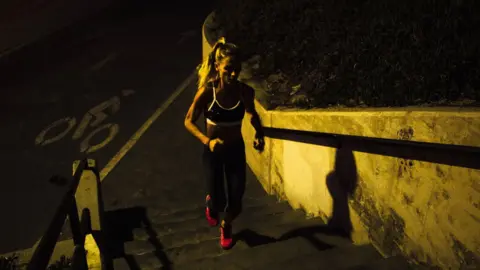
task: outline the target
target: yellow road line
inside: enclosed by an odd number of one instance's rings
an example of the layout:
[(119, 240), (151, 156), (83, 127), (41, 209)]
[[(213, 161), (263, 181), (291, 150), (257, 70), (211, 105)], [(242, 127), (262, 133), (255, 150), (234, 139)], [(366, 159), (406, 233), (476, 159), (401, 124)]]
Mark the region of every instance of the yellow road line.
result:
[(138, 140), (146, 131), (153, 123), (173, 102), (187, 87), (194, 79), (197, 73), (193, 72), (189, 77), (182, 82), (182, 83), (170, 96), (147, 120), (133, 135), (127, 142), (118, 152), (107, 164), (100, 172), (100, 181), (103, 181), (108, 174), (113, 170), (118, 163), (135, 144)]

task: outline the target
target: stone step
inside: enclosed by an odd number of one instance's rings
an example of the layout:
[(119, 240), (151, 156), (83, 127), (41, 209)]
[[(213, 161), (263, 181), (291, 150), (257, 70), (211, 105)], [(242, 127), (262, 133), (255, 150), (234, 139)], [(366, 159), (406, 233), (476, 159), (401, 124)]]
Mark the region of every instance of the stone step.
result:
[(286, 213), (257, 219), (251, 219), (247, 216), (235, 223), (234, 232), (235, 236), (241, 241), (247, 242), (251, 246), (260, 245), (273, 239), (277, 241), (281, 241), (297, 237), (304, 237), (308, 238), (320, 248), (324, 248), (328, 246), (344, 246), (353, 244), (348, 238), (340, 235), (327, 226), (320, 218), (306, 218), (304, 212), (292, 210)]
[[(223, 251), (219, 246), (219, 237), (218, 228), (210, 228), (210, 232), (201, 235), (195, 233), (199, 232), (183, 233), (182, 235), (172, 234), (168, 238), (164, 237), (160, 240), (156, 238), (145, 241), (134, 241), (125, 243), (125, 253), (132, 255), (135, 261), (145, 269), (160, 267), (169, 263), (176, 264), (191, 260), (215, 257), (231, 252), (238, 252), (242, 250), (250, 249), (278, 243), (279, 239), (286, 241), (297, 238), (306, 238), (309, 244), (317, 250), (322, 250), (338, 246), (342, 247), (351, 245), (349, 240), (337, 236), (322, 234), (325, 230), (322, 221), (317, 219), (299, 219), (298, 212), (291, 211), (282, 215), (284, 216), (289, 215), (289, 218), (282, 217), (275, 220), (284, 220), (275, 224), (273, 217), (269, 217), (263, 220), (259, 220), (253, 223), (251, 227), (247, 230), (243, 229), (235, 230), (236, 240), (236, 244), (232, 250), (228, 251)], [(298, 231), (301, 233), (290, 233), (293, 231)], [(281, 238), (286, 235), (291, 238)], [(309, 230), (302, 230), (307, 227)]]
[[(299, 256), (290, 256), (283, 253), (280, 254), (270, 255), (276, 257), (275, 262), (258, 264), (248, 269), (254, 270), (267, 269), (300, 269), (304, 270), (331, 269), (348, 269), (369, 263), (375, 261), (383, 259), (380, 253), (371, 245), (367, 245), (357, 246), (353, 244), (349, 246), (337, 247), (332, 249), (328, 249), (320, 252), (312, 252), (312, 253)], [(295, 247), (291, 246), (293, 250)]]
[(127, 262), (125, 258), (121, 257), (122, 258), (115, 258), (113, 261), (113, 269), (116, 270), (129, 270), (131, 269), (130, 265)]
[[(133, 256), (141, 269), (162, 267), (168, 265), (176, 265), (204, 258), (209, 258), (223, 255), (230, 251), (224, 251), (219, 245), (219, 239), (217, 238), (196, 243), (188, 244), (182, 246), (164, 250), (158, 250), (141, 254), (133, 255)], [(244, 244), (240, 244), (235, 246), (236, 251), (248, 249), (248, 246)]]
[[(153, 252), (154, 250), (178, 247), (189, 244), (196, 244), (210, 240), (218, 239), (219, 235), (219, 227), (209, 227), (203, 219), (200, 223), (192, 224), (183, 228), (184, 230), (166, 233), (162, 233), (154, 230), (164, 230), (163, 226), (159, 228), (155, 227), (150, 230), (136, 230), (134, 233), (134, 241), (126, 242), (124, 248), (126, 254), (133, 254), (137, 253)], [(243, 224), (239, 222), (234, 225), (233, 229), (234, 234), (239, 234), (242, 236), (253, 238), (258, 237), (250, 232), (255, 231), (258, 235), (268, 233), (263, 239), (274, 237), (279, 237), (290, 230), (298, 228), (299, 220), (303, 215), (299, 212), (292, 210), (286, 213), (282, 213), (275, 215), (254, 215), (244, 219)], [(307, 224), (322, 224), (320, 220), (312, 220)], [(250, 227), (246, 226), (250, 223)], [(250, 230), (246, 231), (248, 227)]]
[(408, 262), (406, 259), (401, 256), (393, 256), (391, 257), (382, 259), (374, 261), (361, 265), (353, 267), (345, 268), (343, 269), (346, 270), (382, 270), (386, 269), (393, 270), (405, 270), (414, 269)]
[[(205, 229), (205, 231), (210, 228), (205, 219), (204, 208), (198, 208), (195, 213), (191, 213), (187, 217), (183, 218), (179, 216), (173, 218), (171, 217), (165, 217), (165, 219), (159, 220), (151, 220), (151, 230), (147, 227), (137, 228), (133, 229), (134, 240), (144, 240), (153, 237), (159, 237), (170, 234), (197, 230), (201, 228)], [(295, 213), (297, 218), (304, 216), (302, 212), (292, 210), (287, 203), (275, 203), (270, 205), (264, 205), (264, 204), (248, 206), (244, 207), (244, 211), (236, 223), (240, 225), (243, 223), (278, 215), (290, 212)]]
[[(204, 228), (208, 227), (204, 216), (204, 207), (185, 208), (181, 211), (173, 211), (171, 216), (165, 215), (160, 219), (152, 219), (142, 206), (125, 210), (121, 209), (106, 212), (106, 228), (108, 240), (108, 247), (114, 256), (120, 256), (123, 252), (123, 243), (129, 241), (135, 240), (135, 233), (137, 238), (144, 239), (148, 238), (147, 233), (155, 237), (173, 233), (179, 231), (190, 231), (199, 228)], [(278, 211), (281, 212), (291, 209), (286, 203), (278, 203), (275, 198), (265, 196), (255, 200), (248, 200), (245, 204), (245, 214), (248, 215), (248, 211), (252, 212), (256, 215)], [(147, 228), (154, 228), (152, 231)], [(267, 209), (266, 207), (272, 205)]]
[[(345, 265), (356, 265), (349, 260), (345, 260), (345, 254), (361, 254), (359, 255), (353, 255), (358, 259), (362, 259), (361, 262), (365, 262), (376, 259), (380, 256), (372, 246), (348, 246), (332, 248), (324, 250), (319, 250), (307, 239), (301, 237), (297, 237), (282, 241), (249, 249), (237, 250), (232, 250), (232, 252), (226, 252), (218, 256), (207, 258), (203, 258), (192, 261), (185, 262), (184, 264), (175, 266), (174, 269), (179, 269), (183, 270), (192, 269), (200, 270), (205, 269), (259, 269), (308, 269), (302, 266), (310, 264), (305, 261), (305, 258), (316, 258), (311, 263), (315, 263), (315, 267), (309, 269), (319, 269), (319, 266), (328, 265), (328, 269), (335, 269), (328, 264), (332, 257), (337, 258), (342, 258)], [(283, 262), (293, 262), (295, 260), (297, 263), (284, 264)]]
[[(154, 205), (148, 209), (147, 219), (150, 224), (159, 224), (170, 223), (170, 225), (188, 220), (196, 220), (204, 218), (205, 204), (199, 203), (200, 204), (192, 205), (189, 207), (185, 207), (160, 211), (160, 210), (155, 209)], [(275, 196), (267, 195), (253, 197), (245, 195), (244, 208), (248, 209), (250, 206), (252, 211), (258, 208), (261, 208), (265, 206), (280, 204), (289, 207), (287, 202), (279, 202)], [(118, 227), (118, 223), (124, 224), (125, 222), (114, 215), (117, 210), (112, 210), (110, 211), (106, 211), (106, 226)], [(60, 241), (72, 239), (72, 234), (70, 230), (70, 225), (68, 217), (59, 238)], [(143, 227), (139, 222), (138, 227)], [(115, 231), (114, 227), (113, 231)]]
[[(151, 222), (159, 224), (163, 223), (183, 221), (190, 219), (194, 219), (203, 218), (205, 207), (205, 203), (200, 203), (189, 207), (178, 209), (172, 209), (169, 211), (163, 210), (156, 213), (154, 205), (149, 211), (149, 218)], [(288, 203), (284, 202), (279, 202), (275, 196), (266, 196), (250, 197), (246, 197), (244, 200), (244, 208), (254, 207), (255, 208), (277, 204), (288, 205)]]
[[(212, 264), (211, 261), (215, 261), (219, 258), (232, 254), (237, 254), (252, 250), (259, 252), (259, 248), (262, 247), (277, 246), (278, 243), (269, 244), (252, 248), (242, 242), (237, 243), (233, 249), (228, 251), (222, 250), (217, 239), (213, 239), (196, 244), (185, 245), (181, 247), (168, 250), (152, 252), (136, 255), (134, 257), (140, 269), (165, 269), (169, 268), (174, 269), (193, 269), (191, 266), (195, 266), (194, 269), (213, 269), (217, 269), (216, 264)], [(284, 241), (289, 243), (293, 240), (291, 239)], [(295, 250), (303, 250), (304, 246)], [(225, 269), (237, 269), (228, 267)], [(163, 259), (161, 258), (168, 258), (168, 261)], [(311, 245), (307, 248), (313, 248)]]

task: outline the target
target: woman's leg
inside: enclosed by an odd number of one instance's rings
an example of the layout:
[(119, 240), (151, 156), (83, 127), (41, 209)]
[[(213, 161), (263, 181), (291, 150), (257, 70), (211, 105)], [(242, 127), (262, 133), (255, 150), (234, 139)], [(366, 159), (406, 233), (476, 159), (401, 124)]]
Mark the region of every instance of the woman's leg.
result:
[(241, 213), (242, 209), (242, 202), (246, 184), (246, 169), (245, 146), (243, 140), (233, 145), (232, 145), (225, 160), (225, 173), (227, 185), (227, 206), (225, 218), (225, 222), (229, 224)]
[(225, 168), (225, 173), (227, 185), (227, 206), (225, 210), (225, 217), (221, 224), (220, 233), (221, 231), (220, 240), (220, 244), (223, 249), (229, 249), (234, 246), (232, 230), (232, 222), (240, 213), (242, 209), (242, 201), (245, 189), (246, 179), (246, 171), (245, 148), (243, 141), (229, 146), (224, 156)]
[(225, 203), (224, 189), (223, 168), (223, 164), (221, 158), (217, 154), (213, 153), (206, 147), (205, 147), (203, 155), (203, 162), (206, 184), (206, 216), (208, 223), (212, 226), (216, 226), (218, 223), (218, 213), (223, 210)]

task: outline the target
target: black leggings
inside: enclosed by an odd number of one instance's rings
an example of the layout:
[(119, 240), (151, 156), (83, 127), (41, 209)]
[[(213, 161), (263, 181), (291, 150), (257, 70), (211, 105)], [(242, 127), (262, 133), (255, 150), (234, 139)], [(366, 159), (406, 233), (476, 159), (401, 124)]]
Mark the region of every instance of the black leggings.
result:
[(213, 213), (225, 212), (225, 222), (231, 222), (242, 212), (242, 199), (244, 194), (246, 181), (246, 170), (245, 147), (243, 140), (223, 146), (221, 152), (211, 152), (206, 145), (203, 155), (203, 163), (205, 172), (207, 187), (207, 195), (210, 195), (210, 199), (207, 203), (207, 205)]

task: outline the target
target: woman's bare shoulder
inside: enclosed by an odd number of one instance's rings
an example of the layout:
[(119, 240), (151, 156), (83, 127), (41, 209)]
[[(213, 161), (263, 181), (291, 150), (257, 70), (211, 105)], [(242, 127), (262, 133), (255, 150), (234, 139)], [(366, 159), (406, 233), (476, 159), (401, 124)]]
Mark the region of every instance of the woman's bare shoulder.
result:
[(195, 96), (195, 102), (199, 103), (203, 105), (204, 105), (210, 102), (208, 101), (213, 98), (213, 94), (211, 86), (210, 86), (207, 84), (205, 84), (205, 85), (198, 88), (196, 93)]

